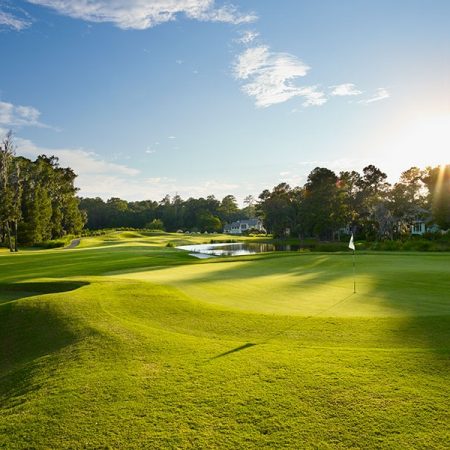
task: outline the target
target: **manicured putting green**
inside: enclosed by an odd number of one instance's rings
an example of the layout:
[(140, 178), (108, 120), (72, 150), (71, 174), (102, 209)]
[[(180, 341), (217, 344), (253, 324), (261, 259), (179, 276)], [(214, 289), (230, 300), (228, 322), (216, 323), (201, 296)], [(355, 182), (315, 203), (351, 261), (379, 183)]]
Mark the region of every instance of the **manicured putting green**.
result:
[(243, 261), (223, 262), (211, 259), (202, 264), (123, 274), (117, 277), (148, 281), (177, 287), (191, 297), (201, 301), (226, 307), (258, 312), (303, 315), (378, 317), (450, 314), (450, 304), (447, 300), (450, 284), (441, 267), (448, 262), (448, 256), (420, 254), (358, 255), (356, 280), (358, 293), (353, 294), (353, 278), (351, 255), (320, 255), (299, 253), (292, 256), (288, 254)]

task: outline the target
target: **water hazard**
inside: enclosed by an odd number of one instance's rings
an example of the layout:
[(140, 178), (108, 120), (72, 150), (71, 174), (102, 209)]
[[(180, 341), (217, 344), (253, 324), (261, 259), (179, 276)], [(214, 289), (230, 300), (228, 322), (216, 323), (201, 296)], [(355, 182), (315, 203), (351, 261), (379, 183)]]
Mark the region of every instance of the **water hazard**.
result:
[(191, 255), (201, 258), (206, 258), (216, 256), (234, 256), (247, 255), (259, 253), (278, 251), (298, 251), (301, 247), (297, 245), (279, 244), (263, 243), (219, 243), (215, 244), (203, 244), (179, 246), (178, 249), (189, 251)]

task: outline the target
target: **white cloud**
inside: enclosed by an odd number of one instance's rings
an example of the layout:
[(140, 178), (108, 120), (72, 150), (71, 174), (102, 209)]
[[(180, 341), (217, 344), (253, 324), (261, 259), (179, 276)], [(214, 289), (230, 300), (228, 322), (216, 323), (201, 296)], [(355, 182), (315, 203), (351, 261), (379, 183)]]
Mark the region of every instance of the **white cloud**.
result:
[(333, 90), (332, 91), (330, 95), (335, 96), (353, 96), (362, 94), (362, 91), (358, 90), (354, 84), (352, 83), (346, 83), (338, 85), (332, 86), (329, 88)]
[(306, 75), (310, 68), (296, 57), (287, 53), (271, 52), (268, 46), (258, 46), (247, 49), (237, 57), (233, 69), (235, 78), (244, 81), (242, 88), (243, 92), (254, 98), (257, 107), (267, 107), (277, 103), (281, 103), (298, 96), (305, 97), (304, 106), (324, 104), (327, 100), (324, 94), (314, 86), (297, 86), (293, 84), (293, 80)]
[(358, 103), (368, 104), (382, 100), (390, 97), (390, 94), (387, 89), (383, 88), (378, 88), (373, 96), (368, 99), (362, 100)]
[(229, 194), (233, 194), (239, 191), (240, 185), (235, 183), (224, 182), (209, 180), (207, 180), (194, 185), (190, 185), (180, 186), (180, 190), (185, 196), (198, 197), (205, 197), (212, 194), (219, 198)]
[(202, 21), (223, 22), (235, 24), (247, 23), (256, 20), (255, 14), (242, 14), (232, 4), (216, 8), (214, 0), (81, 0), (27, 0), (31, 3), (51, 8), (64, 15), (92, 22), (110, 22), (123, 29), (146, 29), (167, 22), (175, 20), (178, 14), (182, 14), (191, 19)]
[(27, 28), (31, 25), (31, 21), (27, 19), (19, 17), (9, 12), (3, 11), (0, 10), (0, 27), (2, 26), (16, 31), (20, 31)]
[(30, 158), (34, 158), (41, 154), (58, 156), (61, 165), (71, 167), (77, 173), (86, 175), (111, 174), (117, 174), (131, 176), (135, 176), (141, 172), (136, 169), (103, 160), (96, 154), (82, 149), (51, 149), (38, 146), (29, 140), (16, 137), (17, 153)]
[(150, 177), (152, 178), (148, 178), (144, 181), (147, 183), (153, 183), (157, 184), (162, 183), (172, 183), (176, 181), (174, 178), (162, 177)]
[(249, 30), (247, 30), (240, 33), (241, 37), (237, 39), (236, 38), (236, 42), (246, 45), (247, 45), (251, 43), (258, 37), (259, 37), (260, 33), (255, 31)]
[(176, 136), (168, 136), (168, 140), (169, 139), (173, 140), (176, 139)]
[[(105, 199), (112, 197), (119, 197), (130, 201), (147, 199), (158, 200), (162, 198), (167, 194), (173, 195), (177, 193), (184, 198), (215, 195), (219, 198), (231, 193), (238, 197), (247, 195), (253, 191), (244, 192), (242, 183), (238, 184), (213, 180), (198, 180), (193, 184), (180, 182), (173, 178), (164, 176), (143, 176), (141, 170), (103, 160), (100, 156), (82, 149), (51, 149), (39, 146), (29, 140), (16, 137), (17, 154), (33, 159), (42, 154), (58, 156), (61, 167), (71, 167), (78, 176), (75, 182), (76, 186), (80, 188), (79, 195), (86, 197), (101, 197)], [(0, 139), (6, 134), (7, 130), (0, 127)]]
[(280, 173), (280, 177), (278, 181), (286, 183), (292, 187), (299, 186), (304, 183), (305, 179), (304, 175), (299, 174), (297, 173), (293, 173), (289, 171), (285, 171)]
[(298, 95), (303, 96), (306, 100), (301, 104), (306, 107), (309, 106), (320, 106), (326, 103), (327, 99), (323, 92), (317, 90), (317, 86), (312, 86), (308, 87), (299, 88)]
[(11, 126), (27, 126), (48, 127), (48, 126), (38, 121), (41, 114), (39, 110), (31, 106), (13, 105), (15, 104), (0, 101), (0, 125)]

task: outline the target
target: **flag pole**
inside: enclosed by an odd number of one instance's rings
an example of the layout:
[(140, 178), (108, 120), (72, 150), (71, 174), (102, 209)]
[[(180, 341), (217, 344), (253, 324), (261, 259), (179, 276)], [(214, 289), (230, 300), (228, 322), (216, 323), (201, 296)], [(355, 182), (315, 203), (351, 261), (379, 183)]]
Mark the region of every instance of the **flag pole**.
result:
[(356, 293), (356, 284), (355, 271), (356, 273), (355, 264), (355, 250), (353, 250), (353, 293)]
[(353, 252), (352, 256), (353, 272), (353, 293), (356, 293), (356, 276), (355, 257), (355, 251), (354, 236), (352, 232), (351, 237), (348, 246)]

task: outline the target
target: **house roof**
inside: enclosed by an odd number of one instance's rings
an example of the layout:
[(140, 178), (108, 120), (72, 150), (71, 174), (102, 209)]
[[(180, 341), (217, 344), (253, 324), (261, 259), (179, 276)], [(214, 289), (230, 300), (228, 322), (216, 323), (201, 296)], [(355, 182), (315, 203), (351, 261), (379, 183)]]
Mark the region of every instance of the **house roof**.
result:
[(239, 228), (242, 226), (240, 225), (246, 225), (250, 228), (256, 226), (261, 223), (260, 219), (256, 218), (250, 218), (252, 219), (243, 220), (239, 220), (231, 223), (224, 226), (224, 229), (228, 229)]

